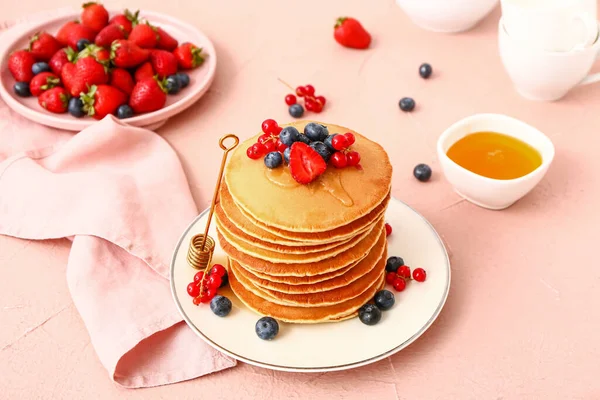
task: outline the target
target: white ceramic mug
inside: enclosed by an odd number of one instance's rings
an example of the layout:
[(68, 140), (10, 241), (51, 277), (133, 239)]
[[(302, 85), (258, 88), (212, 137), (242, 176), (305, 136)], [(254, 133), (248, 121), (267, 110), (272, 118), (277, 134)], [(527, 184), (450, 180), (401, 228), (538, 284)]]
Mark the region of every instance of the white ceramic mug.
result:
[(510, 37), (520, 41), (534, 48), (552, 51), (568, 51), (589, 46), (595, 42), (598, 36), (598, 26), (596, 17), (597, 7), (595, 1), (585, 0), (501, 0), (502, 16), (505, 28)]
[(488, 15), (497, 4), (499, 0), (395, 0), (399, 7), (403, 9), (410, 19), (417, 25), (425, 29), (437, 32), (450, 33), (466, 31), (473, 27), (486, 16)]
[(560, 99), (576, 86), (600, 82), (600, 73), (588, 75), (596, 60), (600, 51), (600, 40), (596, 41), (592, 46), (573, 50), (568, 52), (554, 52), (537, 49), (533, 49), (508, 35), (501, 18), (499, 25), (498, 37), (500, 56), (504, 67), (518, 92), (527, 99), (541, 101), (552, 101)]

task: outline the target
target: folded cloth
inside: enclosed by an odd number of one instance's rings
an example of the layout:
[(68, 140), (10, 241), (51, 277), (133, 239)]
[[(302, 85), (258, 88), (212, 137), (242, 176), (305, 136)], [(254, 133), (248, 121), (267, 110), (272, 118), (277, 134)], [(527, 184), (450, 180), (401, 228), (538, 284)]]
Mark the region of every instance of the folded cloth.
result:
[[(128, 388), (156, 386), (190, 379), (234, 366), (236, 362), (209, 347), (186, 326), (176, 309), (169, 288), (169, 262), (176, 242), (186, 226), (197, 214), (187, 181), (178, 158), (172, 148), (158, 135), (145, 129), (131, 127), (110, 116), (75, 135), (39, 126), (24, 120), (11, 111), (0, 100), (0, 115), (6, 117), (0, 128), (0, 234), (35, 240), (70, 238), (72, 243), (67, 269), (67, 282), (74, 302), (87, 328), (98, 357), (114, 381)], [(44, 148), (8, 155), (19, 147), (36, 143), (43, 144)], [(35, 141), (15, 143), (14, 135), (28, 136), (31, 129)]]

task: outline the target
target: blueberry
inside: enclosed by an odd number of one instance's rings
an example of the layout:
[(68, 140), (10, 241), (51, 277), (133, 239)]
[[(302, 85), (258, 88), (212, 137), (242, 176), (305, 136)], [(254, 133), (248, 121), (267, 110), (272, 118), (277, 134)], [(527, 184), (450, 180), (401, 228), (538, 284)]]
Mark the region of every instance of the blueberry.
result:
[(279, 327), (278, 322), (274, 319), (270, 317), (263, 317), (257, 321), (255, 328), (256, 333), (258, 337), (264, 340), (270, 340), (274, 338), (279, 332)]
[(310, 145), (312, 143), (310, 139), (305, 135), (304, 134), (300, 134), (297, 141), (303, 142), (304, 143), (308, 145)]
[(165, 87), (167, 91), (168, 94), (176, 94), (180, 91), (181, 87), (181, 85), (180, 81), (175, 74), (170, 76), (165, 79)]
[(283, 156), (286, 163), (289, 164), (290, 160), (289, 158), (290, 158), (291, 147), (289, 147), (285, 149), (283, 153)]
[(430, 77), (432, 73), (432, 69), (431, 65), (427, 63), (423, 63), (419, 68), (419, 73), (422, 78), (426, 79)]
[(68, 107), (68, 112), (73, 116), (77, 118), (82, 118), (85, 114), (84, 108), (83, 110), (84, 105), (82, 101), (79, 97), (73, 97), (69, 100)]
[(369, 325), (374, 325), (378, 323), (381, 319), (382, 314), (380, 309), (376, 305), (372, 304), (364, 304), (359, 310), (359, 318), (364, 324)]
[(304, 133), (307, 137), (313, 141), (323, 142), (329, 135), (328, 129), (324, 126), (316, 123), (311, 122), (306, 125), (304, 129)]
[(303, 117), (304, 109), (301, 104), (294, 104), (289, 107), (289, 113), (292, 117), (297, 118)]
[(189, 75), (186, 75), (188, 74), (181, 72), (179, 72), (175, 74), (178, 79), (180, 83), (180, 87), (183, 88), (187, 87), (189, 85), (190, 81)]
[(86, 46), (90, 44), (90, 41), (86, 39), (81, 39), (77, 41), (76, 46), (78, 51), (83, 51), (86, 47)]
[(386, 290), (382, 290), (377, 292), (374, 298), (375, 305), (382, 311), (386, 311), (392, 308), (395, 303), (395, 299), (394, 294), (390, 291)]
[(219, 288), (221, 288), (227, 285), (228, 283), (228, 274), (225, 270), (225, 274), (220, 278), (222, 278), (222, 282)]
[(268, 168), (273, 169), (278, 167), (282, 164), (283, 160), (281, 153), (279, 152), (274, 151), (267, 154), (264, 159), (264, 163)]
[(31, 95), (29, 84), (26, 82), (16, 82), (13, 87), (14, 93), (21, 97), (30, 97)]
[(210, 308), (212, 312), (216, 315), (220, 317), (224, 317), (228, 315), (232, 308), (232, 302), (226, 297), (221, 295), (217, 295), (210, 301)]
[(324, 142), (331, 151), (334, 152), (336, 151), (333, 146), (332, 143), (333, 138), (338, 135), (336, 134), (334, 134), (327, 137)]
[(126, 104), (122, 104), (124, 105), (119, 106), (117, 110), (117, 116), (119, 119), (123, 119), (133, 117), (134, 113), (133, 109), (128, 105)]
[(404, 265), (404, 261), (401, 257), (391, 256), (393, 257), (389, 257), (386, 263), (386, 267), (385, 268), (387, 272), (396, 272), (399, 267)]
[(300, 134), (298, 130), (294, 127), (293, 126), (290, 126), (283, 128), (279, 135), (279, 138), (281, 142), (287, 146), (290, 146), (295, 142), (299, 140), (298, 137)]
[(315, 141), (317, 142), (312, 142), (310, 145), (324, 160), (327, 164), (332, 153), (328, 146), (324, 143), (320, 141)]
[(424, 164), (419, 164), (413, 169), (413, 174), (418, 181), (424, 182), (428, 181), (431, 178), (432, 172), (431, 168), (428, 165)]
[(413, 98), (405, 97), (400, 100), (399, 105), (399, 106), (402, 111), (409, 112), (414, 110), (416, 104)]
[(43, 72), (50, 72), (51, 70), (50, 66), (45, 62), (37, 62), (32, 65), (32, 71), (34, 75), (36, 75)]

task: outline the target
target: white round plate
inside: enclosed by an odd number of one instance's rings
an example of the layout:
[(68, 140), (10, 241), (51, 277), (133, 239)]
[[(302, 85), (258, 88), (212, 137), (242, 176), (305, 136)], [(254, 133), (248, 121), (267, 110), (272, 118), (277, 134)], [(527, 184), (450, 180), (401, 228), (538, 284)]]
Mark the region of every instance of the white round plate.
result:
[[(199, 215), (182, 236), (176, 248), (171, 265), (171, 288), (177, 306), (188, 326), (209, 344), (218, 350), (243, 362), (270, 369), (299, 372), (319, 372), (349, 369), (369, 364), (387, 357), (406, 347), (426, 331), (440, 313), (448, 294), (450, 282), (450, 264), (444, 245), (433, 228), (422, 216), (399, 200), (391, 199), (385, 220), (393, 226), (393, 234), (387, 238), (389, 254), (403, 257), (407, 265), (413, 268), (422, 267), (427, 271), (427, 279), (424, 283), (410, 282), (402, 293), (395, 292), (396, 303), (392, 309), (383, 313), (382, 320), (375, 326), (364, 325), (358, 318), (336, 323), (306, 324), (280, 323), (279, 335), (272, 341), (261, 340), (255, 333), (255, 323), (261, 317), (244, 306), (228, 288), (218, 291), (233, 300), (233, 311), (225, 319), (212, 314), (208, 305), (195, 306), (186, 290), (196, 271), (187, 264), (186, 257), (190, 240), (195, 235), (204, 231), (208, 210)], [(226, 264), (226, 256), (217, 243), (212, 263)], [(213, 223), (210, 235), (216, 237)]]
[[(199, 99), (209, 88), (214, 78), (216, 69), (216, 53), (212, 42), (202, 33), (193, 26), (161, 13), (141, 10), (139, 14), (141, 18), (163, 28), (180, 42), (191, 42), (202, 48), (205, 55), (205, 62), (197, 68), (187, 71), (190, 77), (190, 84), (176, 95), (169, 95), (165, 107), (157, 111), (140, 115), (124, 120), (129, 125), (154, 129), (161, 125), (170, 117), (183, 111)], [(46, 31), (54, 35), (65, 22), (79, 19), (81, 11), (74, 11), (74, 13), (52, 18), (36, 23), (13, 28), (22, 30), (16, 35), (10, 35), (11, 41), (5, 45), (1, 43), (0, 58), (0, 95), (10, 108), (21, 115), (35, 122), (56, 128), (74, 131), (81, 131), (97, 121), (89, 116), (79, 119), (67, 114), (53, 114), (43, 109), (38, 103), (36, 97), (22, 98), (15, 95), (12, 89), (15, 81), (7, 67), (8, 57), (15, 50), (26, 48), (30, 37), (40, 31)], [(108, 10), (111, 16), (123, 11)]]

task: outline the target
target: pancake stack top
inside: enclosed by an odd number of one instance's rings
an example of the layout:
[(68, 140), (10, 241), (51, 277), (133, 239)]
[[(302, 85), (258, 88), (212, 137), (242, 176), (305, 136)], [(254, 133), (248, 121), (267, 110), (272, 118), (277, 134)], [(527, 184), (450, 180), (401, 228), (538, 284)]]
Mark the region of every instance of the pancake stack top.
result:
[[(247, 149), (257, 141), (257, 136), (245, 141), (234, 151), (226, 168), (219, 201), (215, 213), (219, 242), (229, 257), (230, 286), (242, 302), (257, 313), (288, 322), (307, 323), (338, 321), (355, 316), (359, 308), (370, 300), (383, 285), (387, 252), (384, 224), (384, 214), (389, 201), (392, 169), (385, 149), (350, 129), (327, 124), (329, 134), (352, 132), (357, 140), (351, 147), (361, 155), (360, 167), (333, 168), (330, 164), (326, 171), (310, 184), (303, 185), (293, 179), (287, 166), (283, 165), (274, 169), (267, 168), (262, 159), (254, 160), (246, 156)], [(301, 132), (310, 120), (291, 124)]]

